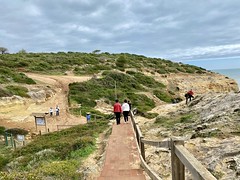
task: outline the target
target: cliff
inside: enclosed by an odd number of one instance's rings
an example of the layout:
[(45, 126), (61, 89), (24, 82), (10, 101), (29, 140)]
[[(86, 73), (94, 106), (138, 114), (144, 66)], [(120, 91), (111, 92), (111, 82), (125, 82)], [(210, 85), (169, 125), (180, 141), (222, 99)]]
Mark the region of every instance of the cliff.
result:
[(166, 85), (169, 90), (172, 90), (177, 92), (181, 95), (183, 96), (189, 89), (193, 89), (196, 95), (197, 94), (203, 94), (209, 92), (237, 92), (240, 90), (236, 81), (223, 75), (211, 72), (208, 72), (204, 74), (191, 74), (181, 73), (164, 75), (154, 76), (155, 79), (161, 82)]
[[(228, 93), (221, 93), (209, 92), (204, 94), (198, 95), (187, 105), (183, 102), (176, 104), (168, 104), (157, 107), (152, 111), (159, 114), (157, 118), (150, 120), (145, 119), (141, 117), (137, 117), (145, 138), (148, 139), (163, 140), (170, 137), (181, 137), (185, 139), (185, 146), (203, 165), (219, 179), (240, 179), (240, 127), (239, 123), (240, 107), (240, 94), (232, 92)], [(146, 158), (149, 165), (165, 179), (171, 179), (170, 170), (170, 153), (168, 150), (155, 148), (151, 147), (147, 147), (147, 153)], [(192, 176), (187, 175), (187, 179)]]

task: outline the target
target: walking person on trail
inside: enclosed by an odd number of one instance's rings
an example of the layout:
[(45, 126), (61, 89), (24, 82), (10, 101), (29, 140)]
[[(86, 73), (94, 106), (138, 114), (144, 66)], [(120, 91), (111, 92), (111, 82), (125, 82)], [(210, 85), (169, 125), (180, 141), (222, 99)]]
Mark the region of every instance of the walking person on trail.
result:
[(53, 116), (53, 108), (51, 106), (49, 110), (50, 116)]
[(86, 115), (87, 123), (90, 121), (91, 117), (90, 111), (89, 113), (88, 111)]
[(121, 103), (120, 105), (118, 98), (117, 100), (116, 98), (115, 103), (113, 107), (113, 111), (115, 115), (116, 119), (116, 124), (119, 125), (120, 123), (120, 117), (122, 112)]
[(193, 98), (194, 98), (193, 94), (194, 94), (192, 90), (193, 89), (189, 90), (185, 95), (186, 99), (186, 105), (188, 102), (188, 98), (190, 102), (192, 99)]
[(128, 104), (126, 99), (125, 98), (123, 105), (122, 103), (122, 108), (125, 124), (128, 120), (128, 117), (130, 109), (130, 108), (129, 104)]
[(56, 114), (56, 116), (59, 116), (60, 110), (59, 106), (57, 105), (55, 110)]
[(132, 105), (130, 100), (128, 100), (129, 108), (129, 115), (130, 117), (130, 112), (132, 108)]

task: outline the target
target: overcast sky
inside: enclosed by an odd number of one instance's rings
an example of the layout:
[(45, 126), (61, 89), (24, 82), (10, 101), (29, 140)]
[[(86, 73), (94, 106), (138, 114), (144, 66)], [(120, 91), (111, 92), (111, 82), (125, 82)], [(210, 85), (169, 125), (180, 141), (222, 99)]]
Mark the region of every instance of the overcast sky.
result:
[[(240, 67), (240, 58), (235, 58), (240, 56), (240, 0), (130, 0), (0, 0), (0, 47), (7, 47), (10, 53), (15, 53), (22, 49), (28, 52), (57, 52), (61, 51), (88, 52), (95, 50), (101, 50), (101, 52), (118, 53), (123, 52), (167, 59), (203, 66), (208, 69), (218, 68), (219, 63), (223, 61), (224, 68), (229, 67)], [(206, 67), (200, 63), (210, 61)]]

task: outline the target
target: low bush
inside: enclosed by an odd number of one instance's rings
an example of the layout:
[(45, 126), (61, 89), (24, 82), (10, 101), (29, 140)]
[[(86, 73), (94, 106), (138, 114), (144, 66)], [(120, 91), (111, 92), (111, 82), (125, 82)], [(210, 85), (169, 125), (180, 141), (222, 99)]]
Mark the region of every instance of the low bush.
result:
[(10, 85), (5, 87), (7, 88), (5, 89), (9, 90), (7, 91), (13, 95), (17, 95), (23, 97), (29, 97), (28, 93), (27, 95), (28, 89), (26, 88), (21, 86)]
[(13, 95), (9, 92), (1, 88), (0, 89), (0, 97), (8, 97)]
[(24, 129), (16, 128), (10, 128), (12, 129), (8, 129), (4, 131), (13, 135), (13, 136), (22, 135), (27, 135), (28, 133), (28, 131)]
[(157, 97), (161, 100), (165, 102), (171, 103), (173, 100), (173, 99), (170, 93), (168, 92), (166, 92), (162, 90), (154, 90), (153, 93)]
[(0, 135), (4, 135), (5, 131), (6, 128), (2, 126), (0, 126)]

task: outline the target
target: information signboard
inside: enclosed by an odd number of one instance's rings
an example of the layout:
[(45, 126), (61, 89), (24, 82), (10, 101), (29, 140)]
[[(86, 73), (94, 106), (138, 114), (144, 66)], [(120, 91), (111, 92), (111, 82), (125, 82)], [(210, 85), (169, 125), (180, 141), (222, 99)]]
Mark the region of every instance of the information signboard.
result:
[(36, 124), (36, 125), (41, 126), (45, 126), (46, 125), (45, 120), (45, 118), (43, 117), (37, 117), (35, 118)]

